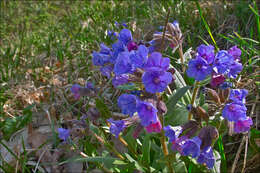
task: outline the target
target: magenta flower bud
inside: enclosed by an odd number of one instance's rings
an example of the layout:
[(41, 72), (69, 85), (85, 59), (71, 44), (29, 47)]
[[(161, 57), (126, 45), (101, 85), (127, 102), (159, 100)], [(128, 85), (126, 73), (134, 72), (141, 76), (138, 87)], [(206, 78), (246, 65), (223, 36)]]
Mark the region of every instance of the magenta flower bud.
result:
[(239, 133), (246, 132), (250, 130), (250, 126), (253, 125), (253, 121), (252, 120), (250, 117), (247, 117), (247, 118), (243, 120), (238, 120), (236, 123), (235, 121), (234, 128), (235, 133)]
[(212, 76), (211, 80), (210, 85), (215, 88), (216, 87), (220, 85), (225, 82), (225, 78), (223, 74), (219, 74), (213, 73)]
[(136, 43), (132, 41), (131, 41), (127, 44), (127, 48), (129, 52), (133, 50), (137, 50), (138, 48), (138, 47), (137, 43)]
[(162, 127), (160, 121), (158, 120), (157, 122), (149, 125), (145, 127), (147, 132), (149, 133), (156, 132), (154, 133), (159, 133), (161, 131)]

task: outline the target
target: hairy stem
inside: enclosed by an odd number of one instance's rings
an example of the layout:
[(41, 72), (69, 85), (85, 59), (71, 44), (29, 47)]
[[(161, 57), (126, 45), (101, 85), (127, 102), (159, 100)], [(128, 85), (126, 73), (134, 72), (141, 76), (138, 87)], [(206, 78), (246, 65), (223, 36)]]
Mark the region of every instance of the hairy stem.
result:
[[(192, 95), (191, 105), (193, 106), (198, 92), (199, 88), (199, 86), (200, 82), (198, 81), (196, 81), (195, 84)], [(192, 115), (191, 110), (188, 115), (188, 120), (191, 120), (192, 119)]]
[[(162, 127), (161, 133), (161, 137), (160, 139), (163, 150), (164, 155), (165, 157), (169, 154), (166, 142), (165, 133), (163, 129), (164, 125), (164, 122), (163, 117), (161, 114), (160, 119)], [(168, 158), (167, 160), (167, 165), (170, 173), (174, 173), (174, 169), (173, 168), (170, 160)]]
[(182, 72), (185, 72), (184, 57), (183, 54), (182, 43), (179, 44), (178, 52), (180, 57), (182, 69)]

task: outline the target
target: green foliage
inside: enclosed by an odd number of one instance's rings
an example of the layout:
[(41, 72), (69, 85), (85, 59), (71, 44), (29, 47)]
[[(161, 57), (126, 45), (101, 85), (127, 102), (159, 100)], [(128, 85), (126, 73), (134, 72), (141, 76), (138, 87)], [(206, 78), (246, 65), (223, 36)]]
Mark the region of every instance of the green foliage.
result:
[(4, 139), (8, 140), (14, 132), (15, 132), (21, 129), (27, 125), (27, 124), (31, 122), (32, 118), (32, 113), (31, 109), (32, 109), (34, 105), (32, 105), (27, 107), (23, 110), (23, 111), (22, 115), (14, 117), (15, 118), (8, 118), (4, 121), (0, 122), (0, 129), (5, 135), (4, 134)]

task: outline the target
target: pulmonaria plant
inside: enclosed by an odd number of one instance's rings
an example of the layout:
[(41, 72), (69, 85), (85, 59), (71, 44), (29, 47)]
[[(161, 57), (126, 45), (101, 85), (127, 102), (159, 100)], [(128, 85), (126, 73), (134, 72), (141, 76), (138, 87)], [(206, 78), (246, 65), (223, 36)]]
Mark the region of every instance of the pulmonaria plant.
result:
[[(133, 138), (138, 138), (143, 128), (148, 133), (157, 133), (162, 137), (161, 143), (167, 137), (173, 153), (178, 153), (183, 156), (191, 157), (197, 160), (197, 163), (204, 164), (207, 168), (212, 169), (215, 163), (214, 150), (214, 143), (218, 138), (218, 129), (211, 125), (213, 120), (208, 117), (216, 115), (213, 113), (205, 111), (202, 107), (193, 105), (196, 99), (196, 93), (193, 93), (192, 103), (187, 106), (189, 113), (193, 115), (193, 119), (189, 115), (189, 120), (177, 128), (167, 124), (163, 119), (167, 112), (167, 107), (164, 101), (169, 99), (167, 94), (172, 94), (169, 86), (174, 80), (175, 69), (170, 67), (170, 59), (161, 55), (160, 50), (164, 50), (167, 46), (175, 51), (178, 47), (182, 51), (182, 45), (183, 37), (177, 21), (166, 25), (165, 33), (159, 32), (155, 33), (153, 40), (149, 42), (151, 44), (145, 44), (136, 40), (129, 29), (124, 28), (118, 33), (110, 31), (109, 35), (113, 38), (114, 43), (110, 47), (102, 43), (100, 45), (100, 50), (92, 53), (92, 63), (99, 68), (102, 75), (106, 78), (111, 81), (114, 90), (120, 89), (124, 93), (121, 92), (117, 99), (117, 107), (116, 111), (121, 111), (120, 117), (106, 117), (106, 122), (109, 127), (110, 133), (121, 140), (120, 135), (124, 133), (130, 126), (134, 126)], [(249, 94), (246, 89), (230, 89), (233, 85), (228, 81), (237, 77), (238, 73), (242, 71), (242, 65), (240, 62), (241, 51), (235, 46), (227, 50), (221, 50), (216, 52), (212, 45), (206, 45), (202, 44), (197, 49), (196, 56), (188, 62), (188, 67), (186, 71), (187, 76), (196, 79), (196, 84), (210, 77), (210, 84), (213, 89), (206, 88), (206, 93), (208, 93), (218, 109), (222, 111), (222, 117), (226, 120), (233, 123), (235, 133), (239, 133), (248, 131), (253, 123), (251, 118), (246, 115), (245, 97)], [(90, 96), (90, 91), (97, 98), (96, 89), (93, 84), (89, 83), (82, 87), (78, 84), (74, 84), (71, 89), (75, 99), (80, 99), (81, 96)], [(68, 137), (68, 131), (59, 129), (59, 137), (65, 141)], [(160, 49), (162, 41), (166, 42), (165, 46)], [(195, 85), (194, 92), (198, 92), (198, 85)], [(167, 155), (168, 149), (164, 147), (164, 154)], [(169, 93), (165, 92), (168, 87)], [(163, 147), (168, 145), (161, 144)]]

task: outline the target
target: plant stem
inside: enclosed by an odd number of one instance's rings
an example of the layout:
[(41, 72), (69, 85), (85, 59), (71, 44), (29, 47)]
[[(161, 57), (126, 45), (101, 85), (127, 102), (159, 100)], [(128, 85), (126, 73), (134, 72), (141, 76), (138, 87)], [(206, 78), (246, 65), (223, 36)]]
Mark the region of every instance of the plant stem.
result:
[(182, 72), (185, 72), (184, 59), (183, 54), (182, 43), (180, 43), (179, 46), (178, 50), (181, 62), (182, 68)]
[(164, 46), (164, 41), (166, 29), (169, 17), (170, 12), (170, 8), (168, 8), (168, 10), (166, 18), (164, 27), (163, 34), (161, 42), (161, 46), (160, 49), (162, 53)]
[[(165, 157), (168, 156), (169, 153), (168, 150), (165, 137), (165, 133), (163, 129), (164, 125), (164, 120), (162, 115), (161, 114), (160, 119), (162, 127), (161, 133), (161, 137), (160, 139), (163, 150), (164, 155)], [(171, 164), (171, 162), (168, 158), (167, 160), (167, 165), (170, 173), (174, 173), (174, 170)]]
[[(192, 107), (193, 106), (198, 92), (199, 88), (199, 87), (200, 82), (199, 81), (196, 81), (195, 84), (193, 91), (191, 103)], [(188, 120), (191, 120), (192, 119), (192, 115), (191, 110), (188, 115)]]

